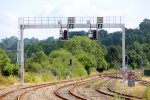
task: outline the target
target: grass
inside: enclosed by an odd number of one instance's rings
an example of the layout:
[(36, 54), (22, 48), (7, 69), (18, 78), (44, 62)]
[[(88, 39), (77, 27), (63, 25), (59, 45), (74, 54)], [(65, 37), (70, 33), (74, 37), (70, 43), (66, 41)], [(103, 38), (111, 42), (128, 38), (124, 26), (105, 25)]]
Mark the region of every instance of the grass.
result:
[(7, 76), (9, 77), (0, 76), (0, 84), (6, 84), (7, 85), (12, 84), (17, 82), (17, 78), (14, 76)]
[[(103, 71), (103, 75), (105, 73), (116, 73), (116, 69), (109, 69), (105, 71)], [(118, 74), (118, 69), (117, 72)]]
[(6, 77), (0, 75), (0, 90), (2, 90), (8, 88), (16, 88), (18, 84), (17, 80), (18, 82), (18, 80), (19, 79), (14, 76), (10, 76)]
[(89, 82), (84, 85), (84, 88), (91, 88), (94, 84), (98, 84), (96, 80)]
[(146, 89), (147, 89), (147, 87), (141, 84), (136, 82), (135, 85), (135, 87), (128, 87), (127, 85), (127, 81), (125, 87), (122, 87), (122, 85), (121, 80), (117, 80), (113, 83), (117, 85), (113, 85), (113, 90), (119, 92), (126, 94), (132, 95), (135, 96), (144, 97)]
[(144, 97), (146, 100), (150, 100), (150, 87), (147, 87), (146, 91), (144, 93)]

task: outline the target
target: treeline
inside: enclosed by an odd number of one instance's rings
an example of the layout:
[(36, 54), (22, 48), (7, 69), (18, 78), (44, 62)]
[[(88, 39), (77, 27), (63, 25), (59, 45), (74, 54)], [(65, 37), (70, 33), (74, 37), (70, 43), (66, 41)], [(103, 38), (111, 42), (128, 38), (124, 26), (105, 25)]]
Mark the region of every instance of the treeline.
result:
[[(149, 19), (145, 19), (139, 24), (139, 28), (133, 29), (128, 29), (124, 30), (126, 31), (125, 39), (126, 45), (126, 55), (129, 57), (128, 66), (134, 69), (135, 68), (140, 68), (142, 66), (146, 66), (144, 67), (150, 66), (150, 21)], [(115, 62), (116, 65), (116, 62), (121, 62), (121, 50), (122, 36), (121, 32), (115, 32), (111, 33), (111, 34), (104, 30), (101, 30), (100, 32), (99, 39), (100, 37), (99, 44), (100, 42), (103, 46), (104, 50), (107, 50), (106, 61), (107, 59), (108, 64), (110, 64), (110, 68)]]
[[(54, 76), (61, 78), (59, 79), (64, 79), (68, 77), (69, 77), (69, 66), (68, 64), (70, 59), (72, 59), (73, 63), (73, 69), (72, 73), (73, 77), (85, 76), (85, 75), (93, 73), (91, 72), (101, 71), (108, 68), (107, 67), (107, 64), (105, 59), (105, 55), (102, 49), (101, 45), (100, 45), (95, 41), (90, 40), (87, 36), (74, 36), (74, 37), (70, 39), (67, 41), (61, 41), (56, 39), (56, 40), (52, 38), (48, 38), (48, 39), (29, 44), (25, 46), (25, 71), (31, 73), (46, 73), (50, 75), (50, 74)], [(7, 65), (4, 65), (4, 67), (0, 67), (2, 69), (1, 73), (5, 76), (11, 75), (15, 75), (14, 70), (15, 67), (12, 63), (12, 68), (10, 69), (6, 69), (6, 70), (12, 73), (7, 74), (4, 70)], [(8, 51), (0, 50), (4, 52), (0, 53), (2, 55), (7, 54), (5, 53)], [(4, 62), (3, 58), (2, 60), (1, 58), (2, 62)], [(10, 64), (10, 59), (8, 63)], [(8, 55), (10, 54), (8, 53), (7, 53)]]
[[(122, 41), (121, 37), (122, 35), (120, 31), (116, 32), (110, 33), (104, 30), (100, 30), (98, 33), (98, 41), (95, 41), (91, 40), (87, 37), (87, 33), (85, 31), (71, 32), (70, 33), (70, 39), (67, 41), (63, 41), (50, 37), (44, 40), (40, 40), (33, 38), (29, 39), (25, 38), (24, 40), (25, 46), (25, 70), (26, 72), (37, 73), (42, 73), (44, 72), (60, 78), (65, 78), (69, 76), (69, 69), (68, 62), (71, 58), (73, 61), (73, 77), (82, 76), (98, 71), (98, 72), (112, 68), (116, 68), (121, 67), (121, 63), (122, 57), (121, 53), (122, 51), (121, 45)], [(150, 20), (148, 19), (144, 19), (139, 25), (139, 29), (126, 29), (126, 56), (127, 54), (129, 58), (128, 67), (131, 68), (140, 68), (142, 63), (144, 67), (150, 66)], [(17, 41), (19, 40), (15, 37), (9, 37), (11, 38), (6, 38), (1, 40), (0, 45), (0, 64), (1, 74), (6, 76), (11, 74), (13, 75), (17, 74), (18, 66), (16, 63), (17, 45)]]

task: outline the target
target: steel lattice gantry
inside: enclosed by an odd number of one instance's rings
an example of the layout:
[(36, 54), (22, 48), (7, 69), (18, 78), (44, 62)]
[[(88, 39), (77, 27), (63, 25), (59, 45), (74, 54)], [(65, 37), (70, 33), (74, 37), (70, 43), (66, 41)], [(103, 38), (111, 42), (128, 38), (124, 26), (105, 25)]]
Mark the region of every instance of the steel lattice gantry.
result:
[[(20, 75), (19, 73), (20, 79), (20, 85), (23, 86), (24, 82), (24, 42), (23, 33), (24, 29), (41, 29), (56, 28), (58, 29), (67, 28), (68, 32), (70, 28), (70, 25), (73, 25), (72, 29), (73, 28), (90, 28), (88, 29), (95, 28), (98, 32), (99, 26), (100, 24), (101, 26), (101, 28), (121, 28), (122, 30), (122, 66), (124, 70), (125, 68), (125, 25), (123, 21), (123, 17), (119, 16), (106, 16), (102, 17), (22, 17), (18, 19), (19, 32), (20, 34), (18, 44), (18, 54), (17, 60), (20, 66)], [(123, 77), (123, 86), (125, 83), (125, 77)]]

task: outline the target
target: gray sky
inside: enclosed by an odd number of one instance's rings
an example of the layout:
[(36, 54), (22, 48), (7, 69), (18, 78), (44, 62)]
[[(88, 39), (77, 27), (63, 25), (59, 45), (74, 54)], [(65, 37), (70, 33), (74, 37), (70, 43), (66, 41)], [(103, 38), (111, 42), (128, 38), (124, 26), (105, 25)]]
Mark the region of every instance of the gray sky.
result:
[[(0, 39), (2, 39), (6, 37), (14, 36), (18, 36), (18, 17), (41, 17), (41, 16), (45, 17), (49, 17), (76, 16), (124, 16), (125, 18), (125, 24), (127, 28), (137, 28), (140, 22), (142, 22), (144, 18), (146, 18), (150, 19), (150, 15), (149, 11), (150, 7), (150, 0), (1, 0), (0, 7)], [(59, 34), (59, 30), (54, 29), (42, 30), (35, 30), (31, 29), (33, 30), (26, 30), (25, 33), (25, 37), (29, 38), (33, 37), (41, 39), (44, 39), (50, 36), (54, 36), (52, 37), (58, 38)]]

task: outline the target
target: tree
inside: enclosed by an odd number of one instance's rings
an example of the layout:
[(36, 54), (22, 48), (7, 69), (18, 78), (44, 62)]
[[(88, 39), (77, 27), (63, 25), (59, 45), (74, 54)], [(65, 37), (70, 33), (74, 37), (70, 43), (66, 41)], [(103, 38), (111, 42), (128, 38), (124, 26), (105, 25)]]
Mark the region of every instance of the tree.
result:
[[(89, 53), (82, 51), (80, 51), (80, 52), (75, 55), (75, 56), (78, 60), (79, 61), (83, 64), (87, 72), (87, 74), (90, 74), (91, 72), (91, 68), (94, 68), (94, 66), (96, 63), (96, 58), (95, 60), (94, 55), (90, 55)], [(95, 69), (96, 69), (96, 68), (95, 67)]]
[(73, 65), (72, 69), (72, 73), (73, 77), (83, 76), (87, 75), (83, 65), (70, 53), (67, 51), (63, 49), (59, 49), (61, 50), (56, 50), (51, 53), (50, 52), (49, 59), (49, 60), (52, 65), (51, 72), (52, 70), (53, 75), (58, 76), (60, 78), (67, 78), (65, 77), (69, 76), (69, 66), (68, 64), (70, 59), (72, 59)]
[(118, 63), (122, 60), (121, 59), (119, 52), (120, 48), (116, 46), (111, 46), (108, 50), (108, 52), (106, 56), (106, 59), (109, 64), (109, 68), (114, 68), (118, 66), (116, 66), (117, 64)]
[(2, 75), (7, 76), (17, 74), (15, 73), (17, 69), (16, 69), (14, 65), (10, 63), (12, 61), (10, 59), (4, 50), (0, 49), (0, 68)]
[(40, 52), (36, 52), (32, 57), (27, 59), (25, 63), (25, 67), (26, 71), (31, 72), (44, 72), (44, 70), (49, 70), (51, 66), (48, 60), (48, 58), (44, 52), (42, 51), (38, 51)]
[(72, 31), (74, 32), (69, 32), (70, 36), (68, 37), (71, 38), (75, 36), (83, 36), (87, 35), (85, 31)]
[(146, 35), (149, 31), (150, 33), (150, 20), (148, 19), (144, 19), (143, 22), (142, 21), (139, 25), (141, 31), (142, 30)]
[(69, 40), (65, 42), (64, 47), (64, 48), (70, 52), (74, 55), (79, 55), (77, 54), (83, 51), (86, 53), (85, 55), (89, 54), (88, 55), (94, 56), (93, 57), (93, 61), (97, 63), (94, 64), (97, 65), (96, 68), (97, 69), (99, 70), (97, 71), (101, 71), (98, 69), (103, 69), (101, 70), (107, 69), (107, 64), (105, 59), (104, 58), (104, 54), (100, 44), (99, 44), (96, 42), (89, 39), (88, 37), (84, 36), (75, 36)]

